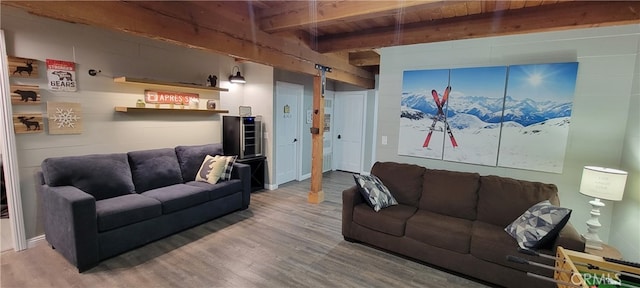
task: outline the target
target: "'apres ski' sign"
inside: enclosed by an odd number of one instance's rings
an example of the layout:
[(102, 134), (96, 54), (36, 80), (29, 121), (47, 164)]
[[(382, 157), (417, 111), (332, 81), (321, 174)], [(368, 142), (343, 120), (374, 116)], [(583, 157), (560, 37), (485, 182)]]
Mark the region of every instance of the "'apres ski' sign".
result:
[(165, 91), (161, 91), (145, 90), (145, 102), (155, 104), (188, 104), (190, 99), (194, 98), (197, 99), (199, 98), (199, 94), (193, 93), (173, 92)]

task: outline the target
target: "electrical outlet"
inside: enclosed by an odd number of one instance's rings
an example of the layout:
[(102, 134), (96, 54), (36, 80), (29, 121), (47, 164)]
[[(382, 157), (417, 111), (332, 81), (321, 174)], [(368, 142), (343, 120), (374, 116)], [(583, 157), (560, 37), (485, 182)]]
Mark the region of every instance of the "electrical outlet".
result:
[(381, 144), (383, 145), (387, 145), (387, 136), (382, 136), (381, 139)]

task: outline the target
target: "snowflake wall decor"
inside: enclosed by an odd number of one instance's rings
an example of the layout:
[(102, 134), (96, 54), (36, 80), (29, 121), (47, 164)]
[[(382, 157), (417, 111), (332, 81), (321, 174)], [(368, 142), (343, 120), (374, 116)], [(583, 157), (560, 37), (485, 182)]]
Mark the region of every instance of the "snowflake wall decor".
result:
[(51, 119), (52, 120), (57, 124), (57, 128), (65, 128), (63, 127), (75, 128), (75, 124), (79, 119), (79, 117), (75, 113), (72, 108), (66, 109), (56, 108), (56, 112)]
[(79, 103), (51, 102), (47, 102), (47, 112), (49, 119), (49, 134), (82, 134), (81, 106)]

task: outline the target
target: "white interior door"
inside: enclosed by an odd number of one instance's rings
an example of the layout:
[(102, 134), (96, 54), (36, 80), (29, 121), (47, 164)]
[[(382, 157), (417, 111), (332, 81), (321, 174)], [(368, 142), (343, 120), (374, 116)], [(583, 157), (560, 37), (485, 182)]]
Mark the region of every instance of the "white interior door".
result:
[(334, 120), (333, 125), (335, 129), (333, 133), (333, 161), (335, 169), (357, 173), (361, 173), (364, 147), (363, 148), (364, 125), (364, 112), (366, 91), (356, 91), (354, 92), (335, 92), (334, 101)]
[(297, 179), (300, 155), (299, 155), (301, 139), (299, 133), (299, 107), (304, 91), (304, 87), (300, 85), (277, 81), (276, 86), (276, 140), (276, 165), (275, 169), (276, 173), (276, 184), (279, 185)]

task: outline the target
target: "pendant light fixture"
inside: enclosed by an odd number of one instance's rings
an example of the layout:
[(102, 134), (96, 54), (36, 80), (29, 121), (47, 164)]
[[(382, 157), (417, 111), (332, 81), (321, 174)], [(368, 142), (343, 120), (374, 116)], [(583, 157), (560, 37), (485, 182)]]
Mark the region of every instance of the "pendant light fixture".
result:
[[(234, 66), (232, 70), (232, 75), (229, 76), (229, 81), (232, 83), (239, 83), (243, 84), (247, 82), (246, 81), (244, 77), (241, 74), (238, 66)], [(237, 72), (234, 76), (233, 74), (234, 70), (235, 72), (237, 68)]]

